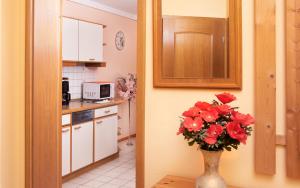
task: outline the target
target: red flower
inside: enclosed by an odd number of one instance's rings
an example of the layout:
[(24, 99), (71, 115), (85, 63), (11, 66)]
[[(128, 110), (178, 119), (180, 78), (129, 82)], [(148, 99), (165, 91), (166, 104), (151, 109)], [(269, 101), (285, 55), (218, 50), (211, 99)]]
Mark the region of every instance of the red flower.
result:
[(177, 135), (179, 135), (183, 133), (185, 129), (183, 126), (180, 126), (179, 131), (178, 129)]
[(246, 115), (238, 112), (237, 111), (233, 111), (232, 114), (232, 115), (231, 119), (235, 122), (239, 123), (245, 126), (247, 126), (254, 123), (255, 121), (255, 119), (249, 114)]
[(220, 125), (212, 124), (208, 129), (206, 133), (206, 138), (204, 140), (206, 143), (211, 144), (215, 144), (217, 142), (217, 138), (221, 135), (223, 131), (223, 127)]
[(216, 121), (216, 118), (217, 120), (219, 116), (217, 111), (214, 109), (210, 109), (212, 110), (206, 111), (201, 112), (201, 117), (207, 122), (212, 122)]
[(184, 119), (183, 126), (186, 128), (190, 131), (194, 131), (195, 132), (200, 130), (203, 126), (203, 122), (201, 118), (195, 118), (195, 120), (192, 119), (194, 118), (188, 117), (187, 117)]
[(200, 116), (200, 109), (197, 107), (193, 107), (191, 108), (187, 111), (185, 111), (182, 115), (186, 117), (196, 117)]
[(228, 114), (232, 111), (231, 106), (224, 104), (220, 105), (219, 105), (215, 107), (216, 110), (219, 114), (224, 115)]
[(211, 104), (210, 104), (206, 102), (202, 102), (200, 101), (196, 103), (195, 106), (199, 108), (199, 109), (203, 111), (204, 110), (208, 110), (212, 108)]
[(230, 103), (231, 102), (237, 99), (236, 98), (234, 95), (233, 95), (229, 93), (221, 93), (223, 94), (219, 94), (215, 96), (224, 104)]
[(231, 122), (227, 124), (227, 128), (226, 128), (228, 133), (230, 137), (239, 141), (244, 144), (246, 144), (247, 136), (247, 135), (244, 129), (242, 128), (241, 127), (239, 123), (235, 122)]

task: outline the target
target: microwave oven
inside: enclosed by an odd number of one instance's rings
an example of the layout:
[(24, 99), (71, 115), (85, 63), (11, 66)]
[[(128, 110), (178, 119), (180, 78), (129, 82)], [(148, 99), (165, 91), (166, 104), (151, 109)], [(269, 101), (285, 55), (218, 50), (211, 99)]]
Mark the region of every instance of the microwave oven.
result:
[(110, 82), (84, 82), (83, 85), (83, 99), (92, 100), (101, 100), (110, 99), (115, 97), (115, 87), (114, 89), (115, 84)]

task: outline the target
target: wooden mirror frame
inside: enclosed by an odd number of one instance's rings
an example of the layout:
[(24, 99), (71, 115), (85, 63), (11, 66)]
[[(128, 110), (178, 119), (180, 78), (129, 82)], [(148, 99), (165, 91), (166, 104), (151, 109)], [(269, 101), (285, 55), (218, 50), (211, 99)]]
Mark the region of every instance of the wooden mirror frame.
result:
[(159, 88), (210, 88), (233, 89), (242, 89), (242, 4), (241, 0), (229, 0), (229, 52), (229, 66), (233, 68), (230, 69), (230, 77), (227, 79), (209, 79), (179, 78), (163, 78), (162, 73), (162, 66), (163, 34), (162, 11), (162, 0), (153, 0), (153, 62), (153, 83), (154, 87)]

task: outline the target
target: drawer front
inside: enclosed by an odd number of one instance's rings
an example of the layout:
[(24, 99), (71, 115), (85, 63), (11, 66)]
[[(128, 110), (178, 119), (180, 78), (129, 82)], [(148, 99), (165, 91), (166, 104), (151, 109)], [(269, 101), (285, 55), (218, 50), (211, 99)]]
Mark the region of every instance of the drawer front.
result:
[(65, 114), (67, 115), (63, 115), (62, 118), (62, 125), (69, 125), (71, 122), (71, 115), (69, 114)]
[(95, 111), (95, 118), (97, 118), (109, 115), (118, 113), (118, 106), (112, 106), (110, 107), (103, 108), (97, 109)]

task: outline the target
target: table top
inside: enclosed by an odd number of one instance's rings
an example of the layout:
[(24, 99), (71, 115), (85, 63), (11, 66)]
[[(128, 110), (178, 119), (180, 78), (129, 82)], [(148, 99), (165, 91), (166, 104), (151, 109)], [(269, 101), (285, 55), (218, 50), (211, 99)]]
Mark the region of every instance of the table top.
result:
[[(169, 175), (160, 180), (155, 186), (154, 184), (153, 188), (195, 188), (195, 180), (190, 178), (181, 177)], [(237, 188), (239, 187), (229, 186), (227, 187), (230, 188)]]

